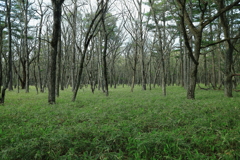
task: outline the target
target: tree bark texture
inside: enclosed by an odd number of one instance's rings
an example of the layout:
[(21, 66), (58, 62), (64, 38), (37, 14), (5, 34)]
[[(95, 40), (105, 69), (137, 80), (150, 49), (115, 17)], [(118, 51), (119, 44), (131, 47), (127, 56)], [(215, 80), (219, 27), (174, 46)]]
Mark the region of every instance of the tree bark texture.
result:
[(107, 97), (109, 93), (108, 92), (108, 81), (107, 66), (107, 62), (106, 60), (107, 56), (108, 40), (108, 34), (106, 30), (105, 22), (105, 18), (106, 10), (105, 10), (102, 17), (102, 22), (104, 34), (104, 44), (103, 59), (103, 70), (105, 86), (105, 93)]
[(51, 44), (50, 62), (49, 65), (50, 70), (49, 71), (49, 80), (48, 91), (49, 89), (48, 98), (48, 103), (51, 104), (55, 104), (56, 102), (55, 97), (56, 89), (55, 91), (56, 85), (56, 64), (58, 49), (59, 34), (61, 29), (61, 12), (62, 2), (63, 4), (64, 0), (52, 0), (53, 12), (53, 30)]
[(5, 0), (5, 4), (7, 8), (7, 14), (6, 12), (7, 16), (6, 14), (7, 20), (8, 36), (8, 66), (5, 68), (7, 68), (6, 75), (6, 79), (3, 85), (2, 93), (0, 99), (0, 104), (4, 104), (5, 98), (5, 92), (8, 87), (10, 80), (10, 79), (12, 75), (12, 35), (11, 18), (11, 0)]
[(29, 4), (28, 0), (25, 1), (27, 2), (23, 2), (24, 10), (23, 14), (24, 16), (24, 48), (23, 46), (24, 50), (24, 54), (26, 62), (25, 65), (26, 65), (25, 69), (26, 67), (26, 77), (25, 90), (26, 88), (25, 92), (28, 93), (29, 91), (29, 65), (30, 65), (29, 61), (29, 57), (28, 42), (28, 10)]

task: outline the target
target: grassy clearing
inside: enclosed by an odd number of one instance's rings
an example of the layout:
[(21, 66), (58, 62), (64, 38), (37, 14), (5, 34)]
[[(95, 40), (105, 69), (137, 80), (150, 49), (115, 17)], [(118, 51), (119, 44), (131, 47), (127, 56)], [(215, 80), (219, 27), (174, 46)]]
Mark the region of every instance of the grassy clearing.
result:
[(98, 159), (111, 160), (120, 159), (124, 160), (131, 159), (143, 160), (172, 159), (205, 159), (240, 159), (240, 93), (234, 93), (234, 98), (225, 98), (222, 91), (212, 91), (196, 90), (196, 100), (187, 100), (185, 90), (180, 87), (167, 87), (167, 97), (162, 97), (160, 88), (156, 88), (151, 91), (141, 91), (141, 87), (136, 87), (134, 93), (130, 93), (130, 88), (126, 87), (124, 88), (110, 89), (110, 96), (106, 97), (100, 91), (93, 94), (86, 88), (80, 91), (76, 102), (70, 102), (72, 94), (70, 89), (60, 93), (62, 95), (57, 100), (57, 105), (47, 105), (47, 93), (42, 93), (37, 95), (33, 88), (29, 93), (25, 93), (8, 92), (6, 96), (6, 104), (0, 107), (0, 159), (5, 160), (16, 159), (27, 160), (31, 159), (46, 160), (46, 159), (71, 160), (79, 159), (84, 160)]

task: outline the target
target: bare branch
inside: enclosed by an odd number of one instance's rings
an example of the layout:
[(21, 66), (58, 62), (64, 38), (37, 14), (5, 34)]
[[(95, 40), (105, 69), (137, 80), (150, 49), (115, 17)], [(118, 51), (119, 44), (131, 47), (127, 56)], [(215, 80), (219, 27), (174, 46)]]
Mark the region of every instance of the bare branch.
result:
[(204, 48), (206, 48), (220, 43), (233, 39), (239, 39), (240, 37), (236, 37), (234, 38), (229, 38), (225, 39), (212, 43), (205, 46), (202, 46), (201, 49)]

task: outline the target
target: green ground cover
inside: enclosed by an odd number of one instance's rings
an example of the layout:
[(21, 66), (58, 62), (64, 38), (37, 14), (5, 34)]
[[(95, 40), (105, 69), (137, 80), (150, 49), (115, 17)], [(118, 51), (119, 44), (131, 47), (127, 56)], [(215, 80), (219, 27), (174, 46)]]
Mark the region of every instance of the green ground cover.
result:
[(29, 93), (12, 91), (6, 93), (5, 105), (0, 107), (0, 160), (27, 160), (32, 159), (45, 160), (49, 159), (64, 160), (73, 160), (77, 159), (84, 160), (98, 159), (111, 160), (129, 160), (134, 159), (138, 160), (179, 159), (205, 159), (240, 159), (240, 93), (234, 92), (234, 98), (224, 98), (223, 91), (205, 90), (196, 89), (196, 100), (186, 100), (186, 92), (182, 87), (167, 87), (167, 97), (162, 97), (160, 88), (154, 88), (153, 90), (141, 91), (141, 87), (136, 87), (132, 94), (129, 87), (123, 87), (120, 86), (116, 89), (110, 89), (109, 98), (99, 91), (94, 94), (91, 93), (89, 87), (79, 91), (76, 102), (71, 102), (71, 89), (61, 92), (56, 105), (48, 105), (47, 100), (47, 93), (41, 93), (37, 95), (32, 87)]

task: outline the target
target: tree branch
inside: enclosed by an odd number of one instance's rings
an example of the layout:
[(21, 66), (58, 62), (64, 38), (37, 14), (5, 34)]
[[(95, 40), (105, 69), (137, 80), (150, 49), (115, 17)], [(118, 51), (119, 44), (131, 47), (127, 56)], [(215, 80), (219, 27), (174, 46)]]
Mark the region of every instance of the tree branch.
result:
[(204, 22), (202, 25), (203, 28), (207, 25), (213, 21), (221, 15), (231, 9), (235, 6), (239, 5), (238, 2), (239, 4), (240, 0), (236, 0), (236, 1), (222, 9), (216, 14), (211, 18)]
[(233, 39), (239, 39), (240, 37), (237, 37), (233, 38), (229, 38), (218, 41), (207, 45), (206, 46), (202, 46), (201, 49), (209, 47), (223, 42)]

